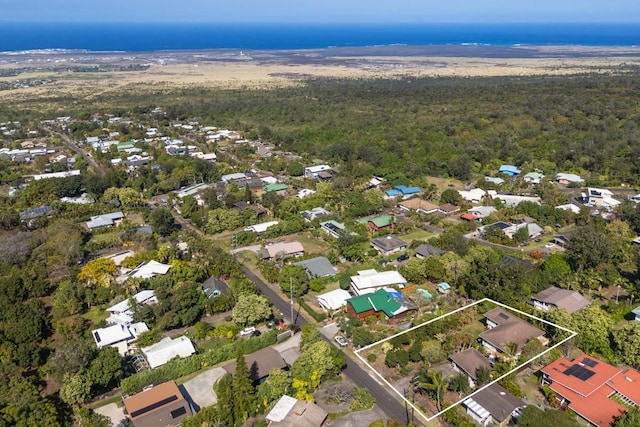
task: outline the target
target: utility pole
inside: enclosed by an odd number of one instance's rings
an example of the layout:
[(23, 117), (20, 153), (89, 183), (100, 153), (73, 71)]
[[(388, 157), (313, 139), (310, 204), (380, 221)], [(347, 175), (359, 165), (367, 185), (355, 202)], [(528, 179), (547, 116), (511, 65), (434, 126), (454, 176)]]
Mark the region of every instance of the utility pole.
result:
[(293, 327), (295, 324), (294, 312), (293, 299), (293, 290), (292, 279), (290, 276), (290, 308), (291, 312), (292, 332), (293, 335)]

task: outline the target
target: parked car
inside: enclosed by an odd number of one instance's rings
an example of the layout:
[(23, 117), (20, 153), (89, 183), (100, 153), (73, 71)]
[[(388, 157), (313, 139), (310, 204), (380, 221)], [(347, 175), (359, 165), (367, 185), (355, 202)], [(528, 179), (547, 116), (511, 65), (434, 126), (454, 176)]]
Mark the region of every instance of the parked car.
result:
[(342, 347), (344, 347), (348, 345), (348, 342), (346, 338), (341, 335), (337, 335), (336, 337), (335, 335), (335, 341)]
[(408, 254), (403, 254), (399, 256), (398, 255), (397, 261), (399, 262), (403, 262), (409, 259), (410, 258)]
[(244, 329), (240, 332), (240, 336), (245, 337), (251, 336), (256, 332), (256, 328), (252, 326), (253, 327), (248, 327)]
[(554, 248), (556, 245), (554, 243), (548, 242), (550, 243), (545, 244), (545, 248), (549, 248), (547, 249)]

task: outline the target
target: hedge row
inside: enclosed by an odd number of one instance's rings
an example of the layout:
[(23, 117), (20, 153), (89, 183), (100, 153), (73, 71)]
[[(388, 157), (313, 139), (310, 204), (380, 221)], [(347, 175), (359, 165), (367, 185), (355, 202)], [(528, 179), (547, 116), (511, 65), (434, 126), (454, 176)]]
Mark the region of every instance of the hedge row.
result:
[(304, 308), (314, 319), (316, 322), (320, 322), (324, 321), (327, 317), (325, 313), (319, 313), (314, 310), (305, 302), (303, 298), (298, 298), (298, 302), (300, 306)]
[(177, 379), (183, 376), (191, 374), (207, 367), (213, 366), (236, 357), (236, 348), (241, 347), (244, 354), (249, 354), (276, 343), (277, 331), (269, 331), (259, 336), (227, 344), (200, 354), (196, 354), (186, 358), (176, 358), (161, 366), (154, 369), (146, 370), (130, 376), (122, 380), (121, 385), (123, 393), (129, 394), (139, 392), (145, 387), (152, 384), (159, 384), (168, 381)]

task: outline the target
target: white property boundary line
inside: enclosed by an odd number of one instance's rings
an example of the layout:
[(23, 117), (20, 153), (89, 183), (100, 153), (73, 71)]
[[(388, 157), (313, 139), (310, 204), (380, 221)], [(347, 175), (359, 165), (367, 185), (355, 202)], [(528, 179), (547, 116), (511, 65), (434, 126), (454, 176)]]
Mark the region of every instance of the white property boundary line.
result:
[[(524, 312), (488, 298), (483, 299), (457, 309), (453, 311), (420, 324), (357, 350), (353, 353), (393, 391), (409, 406), (428, 422), (433, 420), (441, 415), (474, 395), (522, 368), (534, 360), (539, 358), (576, 336), (577, 332), (571, 330), (556, 324)], [(527, 361), (514, 368), (493, 381), (485, 385), (439, 412), (430, 417), (425, 414), (412, 403), (385, 378), (362, 357), (360, 353), (368, 349), (383, 343), (391, 339), (414, 330), (423, 326), (472, 307), (485, 302), (489, 302), (506, 309), (547, 324), (564, 331), (570, 333), (570, 336), (562, 340), (556, 344)]]

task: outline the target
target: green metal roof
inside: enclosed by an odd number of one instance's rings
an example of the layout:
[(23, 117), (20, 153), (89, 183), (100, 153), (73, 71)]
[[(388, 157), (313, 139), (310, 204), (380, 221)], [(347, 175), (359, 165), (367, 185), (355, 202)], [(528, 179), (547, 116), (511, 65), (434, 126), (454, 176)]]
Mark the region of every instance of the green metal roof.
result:
[(376, 227), (380, 228), (389, 226), (393, 224), (393, 220), (392, 216), (388, 215), (382, 215), (377, 217), (370, 220), (369, 221), (373, 223)]
[(286, 190), (289, 188), (287, 184), (281, 183), (274, 183), (272, 184), (268, 184), (268, 185), (264, 187), (264, 191), (268, 193), (269, 192), (274, 192), (279, 191)]
[(356, 313), (362, 313), (371, 310), (378, 312), (380, 311), (384, 312), (387, 317), (393, 317), (394, 315), (402, 306), (397, 300), (390, 295), (383, 289), (379, 289), (374, 293), (360, 295), (347, 300), (347, 302), (351, 304)]

